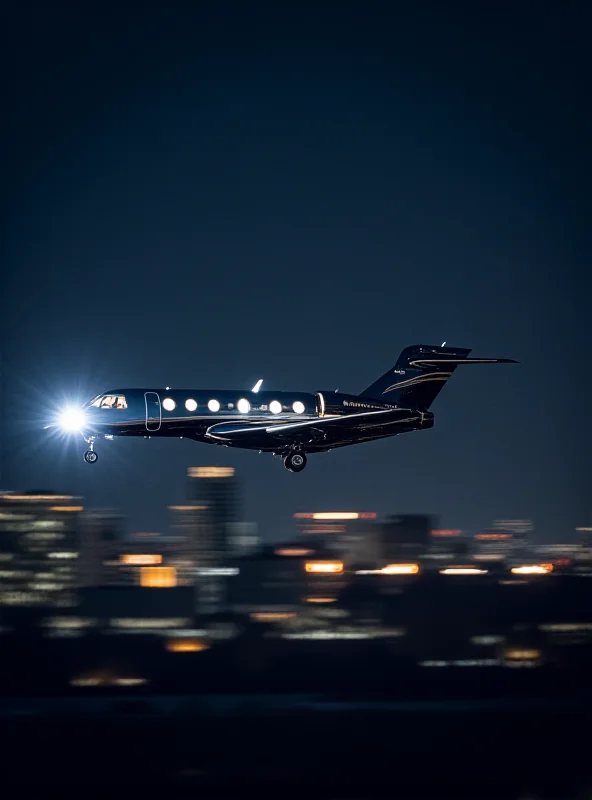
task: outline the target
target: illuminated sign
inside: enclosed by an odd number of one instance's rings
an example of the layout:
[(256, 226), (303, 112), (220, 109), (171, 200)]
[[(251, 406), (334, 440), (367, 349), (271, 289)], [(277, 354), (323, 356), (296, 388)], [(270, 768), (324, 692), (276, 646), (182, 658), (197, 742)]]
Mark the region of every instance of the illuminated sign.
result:
[(306, 512), (299, 512), (294, 514), (294, 518), (301, 519), (330, 520), (345, 520), (368, 519), (377, 519), (377, 512), (316, 512), (312, 513)]
[(194, 478), (228, 478), (234, 476), (235, 472), (234, 467), (220, 467), (210, 466), (208, 467), (205, 466), (201, 467), (190, 467), (188, 470), (188, 476)]
[(338, 574), (343, 572), (344, 566), (342, 561), (312, 561), (305, 563), (305, 569), (307, 573), (322, 574)]
[(127, 565), (144, 566), (161, 564), (163, 559), (162, 555), (154, 554), (122, 554), (120, 557), (120, 563)]
[(177, 584), (176, 573), (176, 569), (171, 567), (141, 567), (140, 578), (140, 586), (147, 588), (174, 588)]

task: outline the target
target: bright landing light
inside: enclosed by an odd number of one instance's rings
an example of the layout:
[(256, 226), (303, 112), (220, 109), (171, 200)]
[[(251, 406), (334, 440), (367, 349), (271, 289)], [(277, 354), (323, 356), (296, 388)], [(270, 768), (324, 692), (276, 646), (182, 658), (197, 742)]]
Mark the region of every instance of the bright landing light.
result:
[(61, 414), (59, 418), (59, 425), (63, 430), (72, 432), (79, 431), (83, 428), (85, 421), (85, 416), (82, 410), (74, 408), (66, 408)]

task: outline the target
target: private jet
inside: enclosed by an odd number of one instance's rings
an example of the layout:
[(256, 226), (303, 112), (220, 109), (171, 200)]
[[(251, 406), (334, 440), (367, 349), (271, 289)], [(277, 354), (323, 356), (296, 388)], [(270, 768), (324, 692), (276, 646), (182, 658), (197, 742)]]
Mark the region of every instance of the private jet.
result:
[(209, 444), (268, 452), (282, 457), (286, 469), (294, 473), (301, 472), (307, 465), (307, 455), (434, 427), (434, 416), (429, 407), (458, 366), (472, 364), (519, 363), (508, 358), (469, 358), (470, 349), (443, 346), (415, 345), (403, 350), (395, 366), (358, 395), (331, 390), (312, 392), (261, 391), (262, 379), (248, 392), (239, 390), (134, 388), (112, 389), (96, 396), (81, 408), (67, 408), (60, 415), (57, 423), (63, 430), (81, 434), (88, 446), (83, 458), (91, 465), (99, 459), (94, 443), (99, 439), (110, 439), (116, 436), (185, 438)]

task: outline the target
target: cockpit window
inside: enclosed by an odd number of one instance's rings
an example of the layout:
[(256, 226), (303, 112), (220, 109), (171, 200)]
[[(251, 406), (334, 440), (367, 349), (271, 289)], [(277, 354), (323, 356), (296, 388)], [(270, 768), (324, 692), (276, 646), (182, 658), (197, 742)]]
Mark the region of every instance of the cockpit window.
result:
[(126, 409), (128, 406), (125, 397), (121, 395), (107, 395), (97, 398), (91, 405), (95, 407), (103, 409), (109, 408), (116, 409)]

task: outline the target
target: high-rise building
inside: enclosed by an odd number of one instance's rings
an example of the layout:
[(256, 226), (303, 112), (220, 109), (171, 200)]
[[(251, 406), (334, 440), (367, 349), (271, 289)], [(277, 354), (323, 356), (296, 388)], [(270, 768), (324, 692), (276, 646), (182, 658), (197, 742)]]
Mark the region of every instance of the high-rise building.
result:
[(70, 607), (76, 604), (76, 589), (78, 582), (78, 570), (80, 515), (83, 510), (80, 497), (45, 492), (10, 492), (0, 495), (0, 606), (27, 607)]
[(192, 530), (187, 532), (191, 537), (191, 545), (194, 550), (195, 560), (198, 567), (225, 567), (230, 554), (231, 525), (239, 520), (239, 500), (238, 483), (233, 467), (190, 467), (188, 471), (189, 485), (189, 506), (182, 507), (187, 520), (191, 521)]
[(237, 528), (239, 513), (239, 493), (238, 484), (233, 467), (202, 466), (188, 468), (188, 503), (169, 507), (173, 514), (172, 529), (175, 535), (184, 537), (186, 541), (185, 551), (188, 559), (191, 563), (197, 590), (197, 609), (199, 613), (210, 614), (222, 609), (225, 603), (225, 592), (224, 573), (235, 554), (236, 538), (240, 533)]

